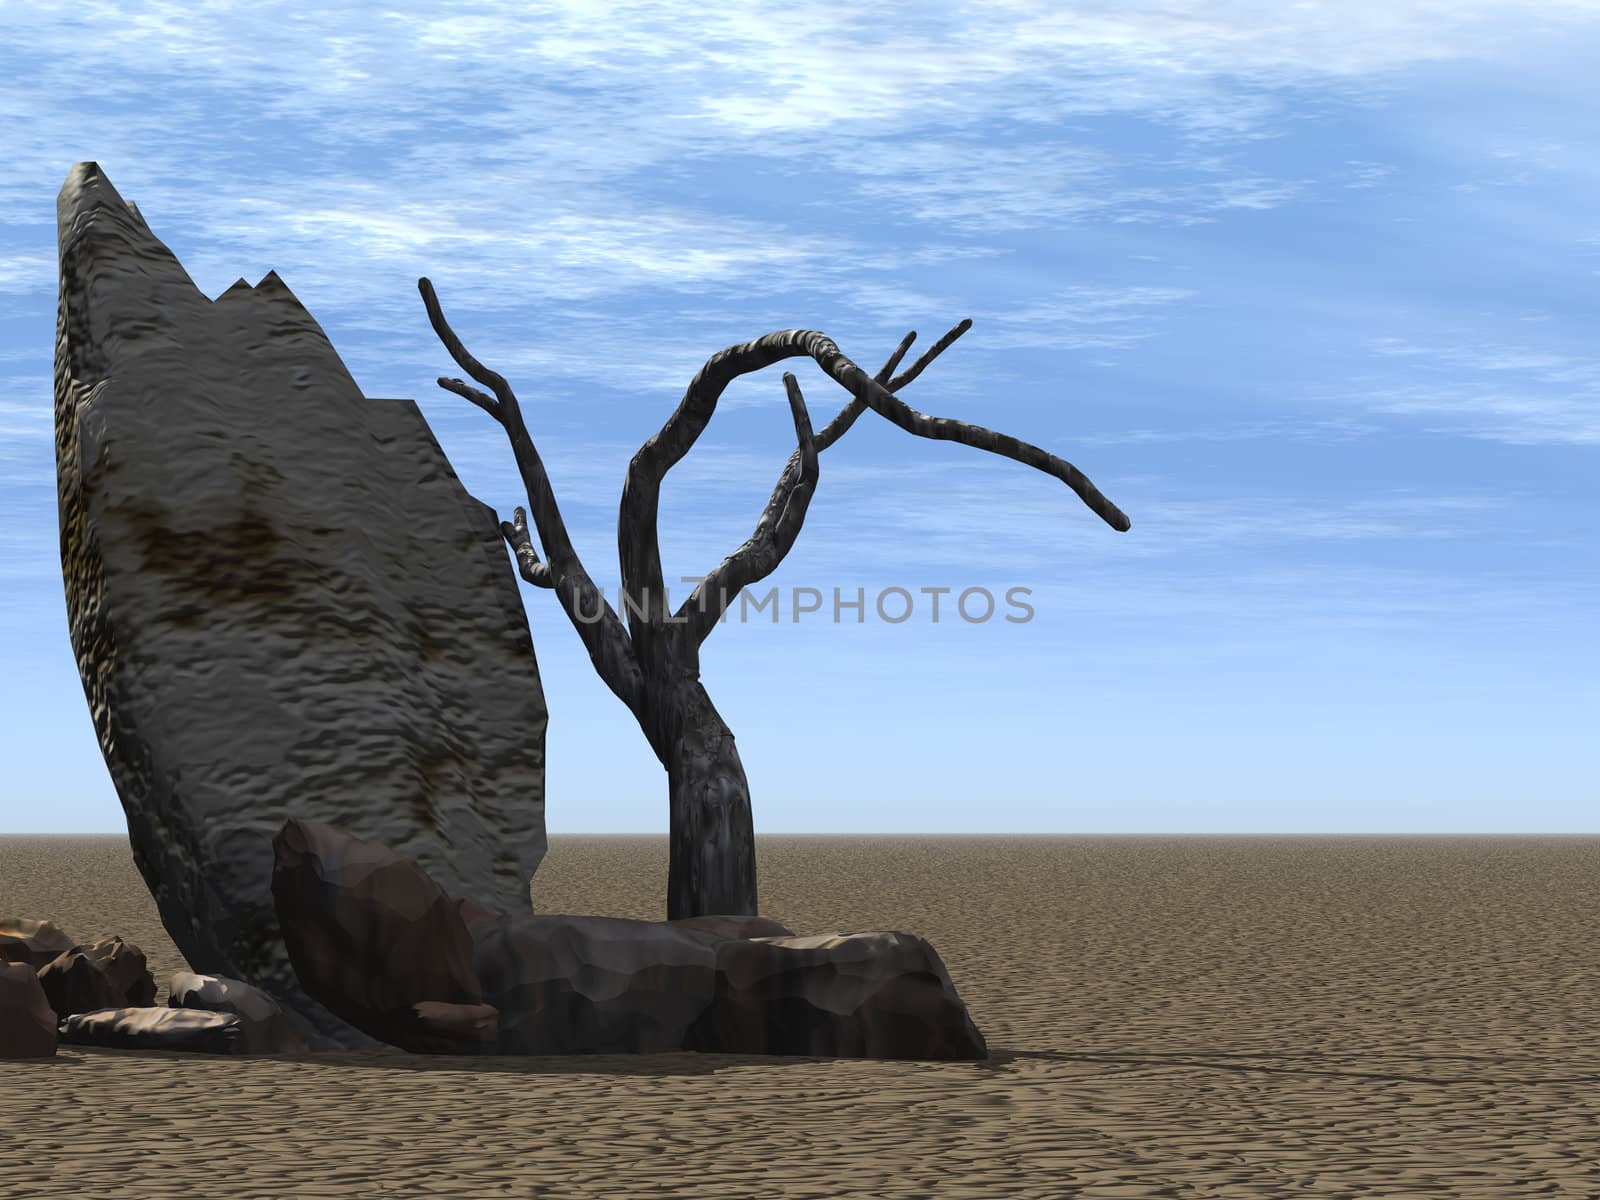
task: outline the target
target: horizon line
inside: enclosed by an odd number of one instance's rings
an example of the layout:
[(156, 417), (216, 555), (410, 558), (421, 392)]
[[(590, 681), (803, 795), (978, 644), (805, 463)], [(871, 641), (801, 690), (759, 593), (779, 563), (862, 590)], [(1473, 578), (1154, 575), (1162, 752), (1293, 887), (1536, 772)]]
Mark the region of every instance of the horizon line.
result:
[[(1250, 831), (1182, 830), (1160, 831), (1043, 831), (1039, 830), (933, 831), (905, 830), (865, 831), (832, 831), (779, 830), (754, 834), (758, 839), (762, 837), (1600, 837), (1600, 830), (1537, 831), (1527, 830), (1293, 831), (1256, 830)], [(0, 837), (129, 837), (125, 831), (86, 830), (80, 831), (0, 831)], [(546, 831), (547, 838), (570, 837), (605, 837), (668, 838), (669, 831)]]

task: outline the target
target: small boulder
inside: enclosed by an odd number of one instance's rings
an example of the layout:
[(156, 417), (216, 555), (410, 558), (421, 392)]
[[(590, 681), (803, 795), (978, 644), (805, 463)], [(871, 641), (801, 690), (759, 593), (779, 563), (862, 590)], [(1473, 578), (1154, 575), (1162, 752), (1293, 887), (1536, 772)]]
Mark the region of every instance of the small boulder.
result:
[[(333, 1013), (365, 1033), (415, 1053), (438, 1053), (440, 1040), (451, 1029), (459, 1029), (467, 1039), (463, 1054), (479, 1043), (471, 1023), (419, 1022), (413, 1007), (423, 1002), (474, 1006), (484, 1003), (484, 994), (473, 964), (473, 941), (463, 915), (464, 904), (446, 894), (420, 867), (385, 847), (353, 837), (323, 822), (290, 818), (273, 840), (275, 862), (271, 887), (279, 925), (300, 986)], [(487, 924), (493, 914), (475, 905), (468, 913)]]
[(304, 1053), (311, 1049), (309, 1042), (292, 1028), (286, 1011), (270, 994), (241, 981), (221, 976), (178, 971), (169, 980), (169, 1008), (230, 1013), (240, 1018), (239, 1052), (253, 1054)]
[(58, 1037), (56, 1014), (50, 1005), (34, 968), (26, 962), (0, 962), (0, 1058), (32, 1058), (49, 1057), (55, 1055)]
[(107, 1008), (152, 1005), (156, 994), (156, 986), (142, 949), (114, 935), (64, 951), (39, 970), (39, 979), (52, 1007), (60, 1017)]
[(140, 1006), (109, 1008), (67, 1016), (59, 1026), (62, 1043), (124, 1049), (183, 1051), (223, 1054), (235, 1053), (240, 1047), (242, 1021), (236, 1014), (184, 1009)]
[(63, 952), (72, 948), (75, 944), (71, 938), (50, 921), (21, 918), (0, 918), (0, 960), (25, 963), (37, 971)]
[(716, 995), (686, 1041), (685, 1049), (748, 1054), (943, 1060), (980, 1060), (987, 1057), (986, 1044), (954, 988), (938, 953), (922, 938), (901, 931), (724, 941), (716, 945)]

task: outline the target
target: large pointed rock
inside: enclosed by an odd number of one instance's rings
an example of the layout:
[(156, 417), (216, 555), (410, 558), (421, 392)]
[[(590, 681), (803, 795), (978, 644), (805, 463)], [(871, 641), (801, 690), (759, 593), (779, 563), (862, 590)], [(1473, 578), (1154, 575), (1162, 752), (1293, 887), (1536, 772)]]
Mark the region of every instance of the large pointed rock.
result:
[(374, 1043), (318, 1004), (296, 982), (277, 924), (270, 889), (273, 835), (290, 814), (327, 820), (401, 850), (447, 887), (502, 913), (529, 911), (529, 881), (544, 852), (543, 755), (546, 712), (524, 610), (494, 512), (466, 493), (413, 401), (366, 399), (319, 326), (274, 272), (253, 288), (241, 280), (212, 302), (93, 162), (75, 164), (58, 197), (60, 288), (55, 369), (55, 421), (61, 545), (70, 636), (100, 744), (125, 812), (135, 861), (155, 896), (165, 926), (193, 970), (252, 983), (344, 1046), (370, 1048)]

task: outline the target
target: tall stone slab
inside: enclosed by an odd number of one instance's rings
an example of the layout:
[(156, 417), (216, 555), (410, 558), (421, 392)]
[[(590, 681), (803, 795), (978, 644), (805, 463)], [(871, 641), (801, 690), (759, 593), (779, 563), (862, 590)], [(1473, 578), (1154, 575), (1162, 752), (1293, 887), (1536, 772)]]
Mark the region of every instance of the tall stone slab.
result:
[(545, 851), (543, 772), (547, 714), (519, 587), (493, 511), (466, 493), (413, 401), (366, 399), (319, 326), (275, 272), (209, 300), (94, 163), (76, 163), (58, 197), (60, 292), (55, 359), (55, 425), (61, 548), (71, 640), (103, 754), (125, 811), (134, 855), (170, 934), (195, 971), (243, 980), (268, 992), (322, 1035), (321, 1044), (369, 1048), (375, 1043), (307, 996), (293, 974), (273, 909), (271, 840), (288, 816), (318, 819), (403, 852), (449, 889), (505, 913), (528, 913), (530, 880)]

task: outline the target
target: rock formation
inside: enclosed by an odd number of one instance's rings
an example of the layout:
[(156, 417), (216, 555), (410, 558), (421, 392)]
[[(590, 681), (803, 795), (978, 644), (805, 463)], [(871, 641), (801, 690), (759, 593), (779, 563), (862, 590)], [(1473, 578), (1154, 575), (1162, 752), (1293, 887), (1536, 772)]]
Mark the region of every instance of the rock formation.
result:
[(925, 940), (903, 932), (797, 937), (766, 917), (707, 916), (663, 923), (594, 916), (505, 915), (448, 894), (414, 862), (321, 822), (289, 819), (274, 841), (273, 892), (290, 957), (305, 989), (366, 1033), (414, 1052), (530, 1054), (705, 1052), (979, 1060), (988, 1054), (937, 953)]
[(306, 1035), (354, 1049), (375, 1044), (311, 999), (296, 982), (278, 927), (270, 890), (273, 836), (288, 815), (324, 819), (397, 848), (446, 886), (503, 913), (529, 911), (529, 881), (544, 853), (543, 752), (546, 712), (525, 614), (495, 513), (465, 492), (412, 400), (367, 400), (318, 325), (275, 272), (209, 300), (94, 163), (76, 163), (58, 197), (60, 284), (55, 370), (55, 421), (61, 546), (70, 635), (99, 742), (126, 815), (134, 855), (172, 938), (194, 969), (252, 983), (283, 1003)]

